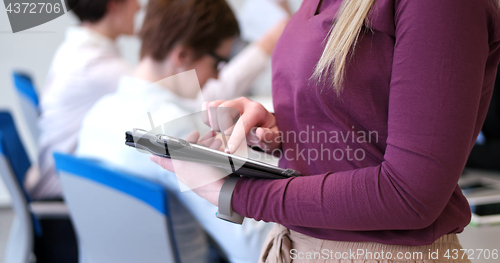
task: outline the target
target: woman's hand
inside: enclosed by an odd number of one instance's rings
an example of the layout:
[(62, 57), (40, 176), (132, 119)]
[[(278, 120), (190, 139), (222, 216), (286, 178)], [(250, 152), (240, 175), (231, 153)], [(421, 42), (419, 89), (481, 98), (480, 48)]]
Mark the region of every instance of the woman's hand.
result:
[[(226, 147), (226, 152), (233, 153), (237, 150), (246, 139), (247, 144), (251, 146), (257, 146), (265, 151), (271, 151), (280, 147), (281, 143), (281, 137), (276, 122), (275, 116), (264, 108), (261, 104), (244, 97), (228, 101), (221, 100), (217, 101), (207, 102), (203, 104), (203, 121), (215, 131), (220, 131), (227, 135), (231, 135)], [(238, 117), (234, 115), (240, 115), (235, 125), (233, 120)], [(223, 110), (228, 108), (236, 109), (234, 110)]]
[[(189, 189), (185, 189), (181, 184), (181, 191), (192, 190), (197, 194), (217, 206), (220, 191), (222, 186), (225, 181), (228, 174), (217, 168), (210, 166), (197, 163), (164, 158), (151, 154), (150, 159), (165, 169), (175, 173), (178, 180), (184, 184)], [(199, 141), (199, 133), (195, 131), (189, 134), (185, 139), (187, 142), (201, 144), (213, 149), (219, 149), (223, 143), (219, 139), (208, 136), (203, 136)]]

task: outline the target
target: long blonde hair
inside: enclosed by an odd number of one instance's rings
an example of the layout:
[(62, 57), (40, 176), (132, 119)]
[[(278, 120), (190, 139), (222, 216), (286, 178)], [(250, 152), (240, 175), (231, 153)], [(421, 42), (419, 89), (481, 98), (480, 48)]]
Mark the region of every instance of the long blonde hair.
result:
[(328, 40), (321, 57), (315, 68), (313, 75), (318, 81), (322, 81), (325, 76), (329, 76), (337, 95), (341, 92), (348, 55), (349, 51), (356, 45), (360, 31), (375, 0), (344, 0), (337, 14), (337, 20), (332, 27), (327, 38)]
[[(363, 25), (367, 22), (367, 16), (373, 5), (376, 0), (344, 0), (337, 14), (337, 22), (333, 24), (328, 36), (326, 45), (319, 61), (316, 66), (312, 77), (321, 82), (324, 78), (329, 77), (334, 89), (338, 97), (342, 90), (342, 86), (344, 79), (346, 66), (349, 52), (353, 52)], [(500, 0), (493, 1), (500, 7)]]

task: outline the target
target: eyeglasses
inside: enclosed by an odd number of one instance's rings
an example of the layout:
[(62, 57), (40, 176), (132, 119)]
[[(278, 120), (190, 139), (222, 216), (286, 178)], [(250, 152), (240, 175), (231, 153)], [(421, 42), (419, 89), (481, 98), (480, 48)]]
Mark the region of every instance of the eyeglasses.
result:
[(229, 61), (229, 59), (224, 58), (218, 55), (214, 52), (213, 51), (209, 51), (206, 53), (218, 61), (215, 63), (217, 72), (219, 72)]

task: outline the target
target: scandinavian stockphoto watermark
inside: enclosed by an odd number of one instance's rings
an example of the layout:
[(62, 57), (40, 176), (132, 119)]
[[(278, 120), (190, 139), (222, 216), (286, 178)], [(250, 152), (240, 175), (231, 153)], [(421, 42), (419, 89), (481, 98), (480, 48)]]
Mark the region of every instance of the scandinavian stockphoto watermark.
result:
[(322, 260), (410, 260), (415, 261), (436, 260), (483, 259), (491, 259), (496, 260), (499, 258), (498, 249), (439, 249), (433, 250), (429, 249), (420, 251), (386, 251), (382, 250), (378, 251), (373, 251), (366, 249), (350, 249), (346, 251), (335, 251), (327, 249), (323, 249), (320, 251), (300, 251), (296, 249), (290, 249), (290, 258), (293, 260), (299, 259)]
[[(351, 126), (351, 130), (334, 130), (328, 131), (316, 129), (314, 125), (306, 125), (299, 131), (292, 130), (290, 131), (278, 131), (278, 136), (268, 136), (264, 135), (264, 142), (270, 144), (272, 143), (277, 144), (286, 145), (287, 147), (273, 149), (271, 153), (273, 156), (286, 159), (288, 161), (300, 161), (305, 162), (309, 165), (314, 162), (321, 161), (364, 161), (366, 154), (364, 144), (379, 143), (379, 133), (376, 131), (356, 130), (355, 126)], [(255, 130), (250, 131), (255, 134)], [(269, 130), (264, 133), (269, 133)]]
[(45, 23), (55, 19), (69, 12), (78, 2), (77, 0), (71, 1), (71, 5), (68, 0), (4, 0), (5, 9), (7, 13), (13, 34)]

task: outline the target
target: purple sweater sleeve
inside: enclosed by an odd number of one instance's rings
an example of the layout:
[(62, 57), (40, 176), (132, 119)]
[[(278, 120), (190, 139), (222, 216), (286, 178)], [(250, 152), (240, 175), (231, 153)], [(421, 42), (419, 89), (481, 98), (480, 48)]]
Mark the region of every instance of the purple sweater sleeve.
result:
[(488, 62), (489, 50), (488, 20), (484, 5), (469, 0), (396, 0), (395, 11), (396, 32), (389, 103), (387, 145), (381, 165), (340, 172), (329, 172), (284, 180), (240, 179), (235, 190), (232, 204), (235, 211), (247, 217), (289, 225), (343, 230), (418, 229), (431, 225), (442, 212), (457, 186), (458, 180), (485, 114), (478, 113), (479, 105), (487, 103), (489, 98), (483, 92), (483, 87), (490, 84), (495, 79), (485, 79), (485, 66)]

